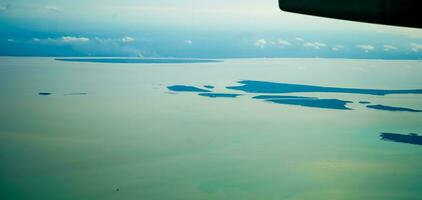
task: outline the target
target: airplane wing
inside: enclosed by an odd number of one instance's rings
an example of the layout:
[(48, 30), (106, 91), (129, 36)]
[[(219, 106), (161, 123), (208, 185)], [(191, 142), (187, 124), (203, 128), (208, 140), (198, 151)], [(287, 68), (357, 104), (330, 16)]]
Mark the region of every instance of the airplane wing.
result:
[(422, 0), (279, 0), (279, 6), (281, 10), (291, 12), (317, 16), (364, 22), (409, 27), (422, 28)]

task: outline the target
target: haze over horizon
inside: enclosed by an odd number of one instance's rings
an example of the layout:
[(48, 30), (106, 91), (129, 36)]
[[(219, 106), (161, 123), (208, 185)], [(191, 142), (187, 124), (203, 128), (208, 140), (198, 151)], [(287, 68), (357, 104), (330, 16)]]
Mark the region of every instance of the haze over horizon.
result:
[(402, 59), (422, 59), (422, 31), (418, 29), (369, 24), (301, 15), (283, 12), (278, 9), (277, 1), (269, 0), (261, 1), (255, 0), (246, 2), (238, 0), (226, 1), (218, 0), (214, 1), (208, 0), (204, 1), (182, 0), (177, 2), (166, 0), (153, 1), (149, 0), (139, 1), (132, 0), (116, 1), (77, 0), (71, 2), (63, 1), (41, 0), (37, 1), (23, 0), (8, 1), (0, 0), (0, 56), (122, 56), (196, 58), (252, 58), (275, 57), (310, 57), (343, 58)]

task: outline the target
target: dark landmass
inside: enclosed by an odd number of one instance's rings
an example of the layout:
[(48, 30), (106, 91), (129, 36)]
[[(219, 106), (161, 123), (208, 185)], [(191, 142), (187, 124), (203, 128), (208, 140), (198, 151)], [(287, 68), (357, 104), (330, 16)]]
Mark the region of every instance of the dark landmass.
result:
[[(237, 90), (249, 93), (262, 93), (266, 94), (271, 93), (285, 93), (308, 92), (320, 92), (345, 93), (375, 95), (398, 94), (406, 94), (410, 93), (417, 94), (422, 94), (422, 89), (410, 90), (388, 90), (366, 89), (343, 88), (327, 87), (281, 83), (280, 83), (246, 80), (238, 82), (244, 85), (238, 86), (233, 86), (225, 87), (228, 89)], [(318, 108), (325, 109), (348, 110), (353, 110), (347, 106), (348, 103), (353, 103), (352, 101), (348, 101), (337, 99), (322, 99), (315, 97), (281, 95), (280, 95), (258, 95), (253, 97), (253, 99), (258, 99), (273, 103)], [(166, 87), (171, 91), (176, 92), (198, 92), (198, 95), (213, 98), (236, 98), (242, 94), (222, 93), (214, 93), (210, 90), (186, 85), (174, 85)], [(366, 105), (366, 107), (373, 109), (391, 111), (422, 112), (422, 110), (417, 110), (408, 108), (379, 105)], [(202, 87), (210, 89), (215, 87), (211, 85), (205, 85)], [(369, 104), (372, 102), (366, 101), (359, 101), (360, 104)]]
[(64, 95), (87, 95), (87, 93), (82, 93), (84, 92), (80, 93), (68, 93)]
[(250, 93), (285, 93), (308, 92), (318, 92), (341, 93), (363, 94), (372, 95), (376, 95), (399, 94), (422, 94), (422, 89), (406, 90), (389, 90), (367, 89), (343, 88), (330, 87), (326, 87), (307, 85), (294, 84), (282, 83), (269, 82), (248, 80), (238, 82), (243, 86), (230, 86), (225, 88), (234, 90), (238, 90)]
[(348, 103), (353, 103), (350, 101), (346, 101), (335, 99), (328, 99), (308, 98), (298, 98), (294, 99), (269, 99), (264, 101), (266, 101), (275, 103), (280, 104), (297, 105), (306, 107), (310, 107), (326, 109), (347, 110), (353, 110), (345, 106)]
[(310, 97), (296, 96), (292, 96), (276, 95), (259, 95), (252, 98), (255, 99), (317, 99), (314, 97)]
[(43, 96), (47, 96), (53, 94), (49, 92), (39, 92), (38, 95)]
[(422, 112), (422, 110), (417, 110), (408, 108), (398, 107), (389, 106), (381, 105), (367, 105), (369, 106), (365, 106), (368, 108), (380, 110), (391, 111), (397, 111), (414, 112)]
[(172, 91), (179, 92), (212, 92), (209, 90), (207, 90), (192, 86), (182, 85), (174, 85), (172, 86), (168, 86), (167, 88)]
[(54, 59), (58, 61), (75, 62), (81, 62), (102, 63), (136, 63), (134, 64), (141, 63), (149, 63), (147, 64), (160, 63), (206, 63), (223, 62), (219, 60), (201, 59), (154, 59), (134, 58), (67, 58), (63, 59)]
[(241, 94), (236, 94), (220, 93), (201, 93), (197, 95), (213, 98), (235, 98), (239, 96), (241, 96)]
[(415, 133), (411, 133), (407, 135), (394, 133), (381, 133), (380, 135), (382, 140), (392, 141), (395, 142), (406, 143), (411, 144), (422, 145), (422, 137)]

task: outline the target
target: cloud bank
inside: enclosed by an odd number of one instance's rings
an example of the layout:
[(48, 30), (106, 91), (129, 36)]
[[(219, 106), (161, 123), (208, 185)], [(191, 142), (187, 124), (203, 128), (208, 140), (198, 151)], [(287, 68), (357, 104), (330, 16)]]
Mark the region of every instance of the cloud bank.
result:
[(375, 47), (371, 45), (367, 44), (360, 44), (355, 46), (360, 49), (362, 49), (365, 53), (369, 53), (370, 51), (374, 51), (375, 49)]
[(319, 49), (323, 48), (327, 46), (325, 43), (317, 42), (306, 42), (308, 43), (304, 43), (303, 46), (306, 47), (310, 47), (315, 49)]
[(260, 39), (255, 42), (255, 46), (259, 47), (260, 48), (265, 48), (265, 46), (269, 43), (264, 39)]
[(418, 52), (422, 50), (422, 44), (415, 43), (411, 43), (410, 47), (411, 45), (411, 50), (414, 52)]

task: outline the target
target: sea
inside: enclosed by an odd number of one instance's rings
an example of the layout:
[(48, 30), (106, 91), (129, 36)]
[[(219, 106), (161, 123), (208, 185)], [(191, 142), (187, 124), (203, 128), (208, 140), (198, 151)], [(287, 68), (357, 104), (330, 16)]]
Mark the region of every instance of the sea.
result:
[[(373, 199), (391, 200), (404, 199), (422, 199), (422, 145), (412, 141), (412, 137), (422, 136), (422, 62), (417, 60), (374, 60), (305, 58), (217, 59), (200, 60), (196, 59), (78, 58), (29, 57), (0, 57), (0, 199), (9, 200), (31, 199), (56, 200), (106, 200), (129, 199), (162, 200), (213, 200), (217, 199), (272, 200), (336, 199), (340, 200)], [(384, 137), (383, 132), (409, 137), (406, 142)]]

